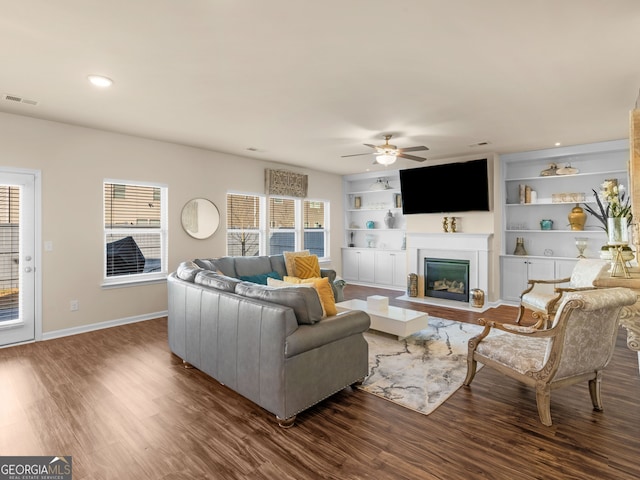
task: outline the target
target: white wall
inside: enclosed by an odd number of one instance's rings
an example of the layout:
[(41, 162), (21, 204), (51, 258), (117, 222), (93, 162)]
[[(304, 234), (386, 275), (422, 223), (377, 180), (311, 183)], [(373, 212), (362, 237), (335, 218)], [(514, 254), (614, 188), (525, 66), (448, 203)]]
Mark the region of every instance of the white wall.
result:
[[(42, 241), (53, 241), (53, 252), (40, 249), (42, 280), (42, 329), (44, 333), (166, 311), (167, 307), (166, 284), (101, 289), (103, 266), (102, 182), (106, 178), (157, 182), (169, 185), (169, 271), (174, 270), (181, 260), (225, 255), (226, 248), (224, 227), (208, 240), (195, 240), (188, 236), (181, 227), (180, 216), (183, 205), (193, 197), (207, 197), (220, 209), (222, 226), (226, 223), (226, 191), (231, 190), (264, 193), (264, 168), (281, 168), (309, 175), (309, 197), (331, 201), (331, 230), (330, 249), (333, 267), (340, 269), (340, 248), (343, 236), (341, 176), (173, 144), (26, 117), (0, 113), (0, 130), (2, 134), (0, 145), (0, 166), (40, 170), (42, 177)], [(80, 310), (73, 312), (68, 308), (71, 299), (79, 300)]]

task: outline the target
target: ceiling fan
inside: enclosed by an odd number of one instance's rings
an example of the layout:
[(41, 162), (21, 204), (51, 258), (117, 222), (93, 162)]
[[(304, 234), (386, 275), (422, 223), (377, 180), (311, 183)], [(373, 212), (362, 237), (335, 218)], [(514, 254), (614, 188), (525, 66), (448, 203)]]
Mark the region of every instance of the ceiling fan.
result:
[(392, 135), (385, 135), (385, 144), (377, 146), (370, 144), (363, 144), (366, 146), (375, 149), (375, 152), (347, 155), (342, 156), (342, 158), (356, 156), (374, 154), (376, 157), (373, 162), (387, 166), (395, 162), (397, 157), (399, 157), (421, 162), (426, 160), (426, 158), (410, 155), (404, 152), (411, 152), (425, 150), (430, 150), (425, 146), (419, 146), (404, 148), (398, 148), (397, 146), (389, 144), (389, 141)]

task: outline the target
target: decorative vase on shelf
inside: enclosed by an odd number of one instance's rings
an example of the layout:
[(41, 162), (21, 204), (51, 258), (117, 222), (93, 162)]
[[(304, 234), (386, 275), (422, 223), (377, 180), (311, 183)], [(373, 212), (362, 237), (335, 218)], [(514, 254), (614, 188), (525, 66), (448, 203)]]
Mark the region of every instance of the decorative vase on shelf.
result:
[(628, 245), (629, 241), (628, 226), (626, 217), (608, 217), (607, 222), (608, 244), (611, 245)]
[(383, 178), (379, 178), (370, 186), (370, 190), (378, 191), (381, 190), (387, 190), (392, 188), (389, 184), (388, 180)]
[(544, 219), (540, 221), (540, 224), (541, 230), (551, 230), (553, 226), (553, 220), (549, 219)]
[(367, 235), (365, 236), (366, 246), (369, 248), (374, 248), (375, 246), (375, 237), (371, 235)]
[(517, 237), (516, 240), (516, 246), (514, 251), (514, 255), (527, 255), (527, 252), (524, 246), (524, 238), (522, 237)]
[(393, 228), (394, 220), (394, 218), (392, 212), (389, 210), (385, 216), (384, 219), (384, 223), (387, 229), (388, 228)]
[(587, 214), (583, 211), (585, 210), (578, 205), (580, 204), (576, 204), (576, 205), (571, 211), (568, 216), (568, 218), (571, 230), (577, 230), (581, 231), (584, 230), (585, 222), (586, 224)]

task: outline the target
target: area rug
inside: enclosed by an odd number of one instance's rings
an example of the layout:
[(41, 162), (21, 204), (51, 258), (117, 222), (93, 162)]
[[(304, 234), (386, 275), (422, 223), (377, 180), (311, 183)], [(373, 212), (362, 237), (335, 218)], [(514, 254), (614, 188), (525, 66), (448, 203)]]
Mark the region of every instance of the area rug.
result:
[[(358, 388), (426, 415), (431, 413), (462, 386), (467, 370), (467, 346), (468, 340), (482, 331), (482, 326), (433, 317), (429, 317), (429, 327), (402, 340), (394, 336), (370, 330), (364, 334), (369, 346), (369, 375)], [(483, 366), (478, 363), (478, 370)]]

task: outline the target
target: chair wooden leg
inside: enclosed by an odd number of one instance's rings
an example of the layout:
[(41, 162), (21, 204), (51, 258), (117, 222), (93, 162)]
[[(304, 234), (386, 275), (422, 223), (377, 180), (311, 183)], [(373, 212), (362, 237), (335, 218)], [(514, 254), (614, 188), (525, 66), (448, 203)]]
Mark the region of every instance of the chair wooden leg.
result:
[(524, 307), (521, 305), (520, 305), (517, 318), (516, 318), (515, 322), (516, 324), (520, 324), (524, 314)]
[(536, 397), (537, 407), (540, 419), (542, 424), (546, 426), (551, 426), (552, 422), (550, 410), (550, 393), (551, 389), (548, 384), (537, 384), (536, 387)]
[(473, 354), (471, 352), (468, 357), (467, 364), (467, 372), (466, 377), (462, 385), (469, 386), (472, 381), (476, 373), (477, 367), (477, 361), (473, 358)]
[(593, 406), (595, 411), (602, 411), (603, 407), (601, 395), (601, 373), (599, 370), (596, 374), (596, 378), (589, 380), (589, 391)]

